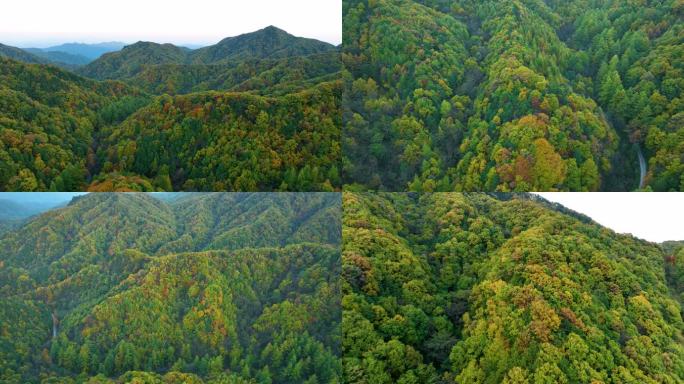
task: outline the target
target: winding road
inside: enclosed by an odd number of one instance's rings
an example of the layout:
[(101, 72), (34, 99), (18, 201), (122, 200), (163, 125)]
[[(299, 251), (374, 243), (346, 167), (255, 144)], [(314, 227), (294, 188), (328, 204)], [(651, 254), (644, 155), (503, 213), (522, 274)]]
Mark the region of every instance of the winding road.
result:
[(636, 144), (638, 155), (640, 170), (640, 178), (639, 189), (643, 189), (645, 185), (645, 179), (647, 171), (647, 165), (641, 149), (640, 145)]
[(52, 315), (53, 327), (53, 338), (56, 338), (58, 333), (58, 330), (59, 320), (54, 310), (51, 314)]
[[(634, 145), (636, 149), (638, 157), (640, 172), (639, 189), (643, 189), (645, 186), (645, 179), (647, 172), (647, 164), (642, 152), (640, 145), (636, 142)], [(602, 118), (605, 120), (612, 130), (617, 132), (612, 122), (601, 108), (598, 108)]]

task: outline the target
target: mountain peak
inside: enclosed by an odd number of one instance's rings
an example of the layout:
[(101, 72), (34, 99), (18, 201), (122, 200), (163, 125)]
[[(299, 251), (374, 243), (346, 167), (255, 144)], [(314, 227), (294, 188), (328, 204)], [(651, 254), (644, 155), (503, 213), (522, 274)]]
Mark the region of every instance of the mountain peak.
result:
[(193, 52), (191, 62), (195, 64), (203, 64), (234, 60), (251, 59), (271, 59), (306, 55), (325, 52), (335, 49), (334, 45), (312, 39), (297, 37), (273, 25), (270, 25), (262, 29), (232, 37), (225, 38), (215, 45), (199, 49)]
[[(290, 35), (286, 31), (277, 27), (273, 25), (270, 25), (266, 27), (260, 30), (260, 31), (269, 32), (274, 32), (287, 34)], [(258, 30), (257, 32), (259, 32)]]
[(330, 44), (313, 39), (297, 37), (273, 25), (270, 25), (256, 31), (226, 38), (214, 45), (200, 48), (194, 50), (169, 44), (162, 44), (144, 41), (139, 41), (125, 47), (120, 51), (108, 53), (79, 70), (80, 74), (100, 80), (129, 78), (137, 75), (147, 67), (156, 65), (175, 64), (185, 64), (200, 65), (233, 63), (244, 60), (280, 59), (299, 56), (305, 56), (333, 51), (337, 48)]
[(83, 75), (101, 80), (108, 79), (113, 79), (133, 76), (141, 71), (146, 65), (167, 64), (176, 64), (183, 63), (186, 57), (185, 54), (186, 49), (178, 47), (170, 43), (162, 44), (145, 41), (138, 41), (136, 43), (126, 46), (120, 51), (107, 53), (98, 59), (82, 68), (79, 72)]
[(270, 30), (283, 31), (283, 32), (285, 31), (273, 25), (270, 25), (266, 27), (261, 30)]
[(253, 42), (256, 40), (265, 39), (263, 38), (272, 39), (276, 37), (281, 37), (285, 38), (290, 37), (293, 39), (297, 38), (286, 31), (272, 25), (268, 26), (263, 28), (252, 32), (245, 33), (238, 35), (225, 38), (220, 41), (215, 45), (217, 46), (234, 43), (237, 41)]
[(134, 43), (129, 45), (126, 45), (123, 49), (135, 48), (140, 47), (155, 47), (174, 46), (171, 44), (167, 43), (165, 44), (147, 41), (138, 41)]
[(146, 204), (159, 205), (159, 201), (149, 194), (130, 192), (132, 193), (120, 193), (100, 192), (98, 193), (90, 193), (82, 195), (74, 196), (69, 203), (68, 206), (83, 205), (81, 204), (92, 205), (105, 204), (111, 207), (115, 205), (121, 204), (121, 209), (138, 204)]

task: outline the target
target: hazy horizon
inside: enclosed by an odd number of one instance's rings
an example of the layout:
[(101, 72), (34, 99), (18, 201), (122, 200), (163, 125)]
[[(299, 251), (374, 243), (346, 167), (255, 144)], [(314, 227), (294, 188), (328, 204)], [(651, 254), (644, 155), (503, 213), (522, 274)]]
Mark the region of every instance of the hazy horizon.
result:
[(55, 202), (59, 203), (65, 201), (70, 201), (73, 197), (89, 193), (87, 192), (0, 192), (0, 201), (10, 201), (21, 204)]
[[(119, 43), (125, 46), (134, 44), (138, 42), (151, 42), (161, 44), (165, 44), (169, 43), (177, 46), (192, 47), (203, 47), (216, 44), (223, 39), (257, 31), (265, 28), (269, 26), (264, 26), (264, 27), (230, 36), (225, 36), (215, 41), (199, 42), (160, 41), (140, 39), (135, 39), (127, 41), (107, 39), (100, 41), (90, 41), (89, 39), (60, 41), (50, 41), (46, 39), (41, 41), (29, 42), (22, 44), (14, 44), (0, 40), (0, 43), (24, 49), (33, 48), (38, 48), (43, 49), (68, 44), (85, 44), (89, 45), (106, 44), (115, 44)], [(302, 36), (294, 35), (298, 37), (308, 38), (326, 42), (333, 45), (340, 45), (326, 41), (307, 36)], [(284, 30), (292, 35), (289, 31), (274, 24), (274, 27)]]
[(342, 19), (341, 0), (294, 0), (286, 2), (275, 0), (253, 0), (249, 2), (217, 2), (210, 0), (195, 0), (190, 8), (181, 0), (139, 2), (131, 0), (122, 0), (116, 3), (95, 3), (84, 0), (66, 0), (58, 3), (45, 0), (25, 0), (5, 4), (0, 19), (0, 43), (23, 48), (43, 48), (68, 43), (79, 43), (92, 44), (104, 42), (119, 42), (130, 44), (140, 41), (148, 41), (178, 45), (212, 45), (224, 38), (251, 32), (273, 25), (299, 37), (311, 38), (337, 45), (342, 42)]

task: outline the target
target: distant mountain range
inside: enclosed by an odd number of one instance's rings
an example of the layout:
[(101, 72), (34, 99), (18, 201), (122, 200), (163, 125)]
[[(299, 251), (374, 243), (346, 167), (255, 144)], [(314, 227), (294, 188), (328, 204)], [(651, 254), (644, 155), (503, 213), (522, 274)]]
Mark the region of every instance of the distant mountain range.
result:
[(71, 194), (63, 193), (52, 193), (48, 194), (44, 193), (24, 194), (18, 198), (18, 193), (0, 193), (0, 235), (7, 231), (17, 227), (33, 216), (58, 207), (65, 206), (71, 198)]
[(0, 220), (7, 218), (24, 218), (61, 206), (65, 206), (74, 196), (82, 194), (81, 192), (38, 193), (27, 194), (20, 192), (2, 192), (0, 195)]
[(68, 43), (41, 49), (43, 52), (62, 52), (78, 56), (82, 56), (92, 60), (94, 60), (106, 53), (121, 50), (125, 45), (125, 43), (119, 42), (105, 42), (94, 44), (74, 43)]
[(92, 60), (82, 55), (77, 55), (61, 51), (44, 51), (43, 49), (35, 48), (25, 48), (24, 51), (28, 52), (43, 59), (47, 60), (48, 62), (56, 64), (65, 67), (69, 67), (71, 66), (76, 67), (88, 64)]
[(71, 43), (45, 48), (19, 48), (6, 45), (0, 44), (0, 56), (7, 57), (19, 61), (28, 63), (47, 64), (51, 64), (72, 70), (85, 65), (98, 58), (105, 53), (121, 50), (125, 44), (117, 42), (108, 42), (95, 44)]
[(120, 79), (134, 76), (146, 66), (167, 64), (192, 65), (220, 64), (238, 60), (253, 59), (277, 59), (323, 53), (338, 50), (334, 45), (316, 40), (294, 36), (274, 26), (270, 26), (258, 31), (226, 38), (214, 45), (206, 46), (193, 45), (189, 47), (140, 41), (130, 45), (120, 42), (107, 42), (94, 44), (76, 43), (69, 43), (43, 48), (18, 48), (0, 44), (0, 56), (28, 63), (52, 64), (71, 70), (77, 70), (82, 75), (98, 79)]

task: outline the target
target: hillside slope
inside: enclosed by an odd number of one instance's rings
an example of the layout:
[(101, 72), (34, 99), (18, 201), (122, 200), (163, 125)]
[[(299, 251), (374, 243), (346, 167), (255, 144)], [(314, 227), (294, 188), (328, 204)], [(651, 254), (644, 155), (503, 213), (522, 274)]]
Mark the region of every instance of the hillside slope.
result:
[[(616, 233), (527, 195), (445, 194), (345, 194), (343, 198), (343, 351), (344, 381), (350, 383), (438, 382), (477, 383), (678, 383), (684, 381), (684, 346), (682, 308), (675, 289), (670, 290), (665, 265), (667, 253), (661, 246)], [(679, 255), (676, 264), (681, 269)]]
[(48, 51), (37, 48), (25, 48), (24, 50), (44, 59), (56, 65), (69, 69), (74, 69), (89, 63), (91, 60), (87, 57), (60, 51)]
[(81, 190), (87, 178), (87, 169), (93, 136), (103, 121), (110, 106), (115, 105), (118, 115), (130, 114), (135, 106), (146, 103), (146, 99), (142, 93), (121, 83), (92, 81), (51, 66), (26, 64), (0, 57), (0, 190), (31, 191), (48, 189), (71, 191)]
[(59, 51), (48, 51), (36, 48), (18, 48), (0, 44), (0, 56), (21, 62), (31, 64), (51, 64), (66, 69), (73, 70), (92, 61), (86, 57), (65, 52)]
[(575, 0), (571, 1), (513, 0), (498, 1), (384, 0), (375, 1), (353, 0), (344, 3), (344, 30), (343, 61), (348, 74), (345, 86), (344, 121), (345, 182), (356, 189), (434, 191), (552, 191), (634, 190), (639, 187), (639, 146), (648, 162), (646, 188), (665, 191), (683, 189), (682, 178), (682, 69), (681, 50), (684, 27), (681, 1), (632, 2)]
[(213, 90), (248, 92), (263, 95), (277, 96), (302, 90), (324, 81), (337, 80), (342, 67), (337, 50), (325, 53), (274, 59), (247, 59), (207, 65), (203, 64), (175, 64), (146, 66), (127, 82), (142, 88), (153, 94), (167, 93), (171, 95)]
[(0, 246), (7, 251), (0, 259), (0, 284), (3, 332), (0, 336), (0, 380), (10, 383), (37, 383), (48, 378), (59, 381), (127, 382), (136, 377), (148, 380), (192, 380), (197, 383), (244, 382), (340, 382), (340, 312), (338, 291), (340, 222), (339, 194), (196, 194), (167, 202), (145, 194), (115, 194), (99, 193), (74, 198), (67, 207), (50, 211), (0, 236)]
[(0, 44), (0, 57), (8, 58), (11, 59), (26, 63), (42, 64), (46, 64), (50, 61), (33, 54), (22, 49), (2, 44)]
[[(126, 80), (136, 76), (150, 77), (140, 72), (153, 70), (158, 66), (179, 65), (181, 71), (192, 70), (208, 65), (227, 65), (223, 68), (239, 65), (250, 65), (252, 76), (259, 72), (257, 64), (262, 60), (281, 60), (294, 57), (302, 57), (333, 52), (337, 50), (336, 46), (316, 40), (296, 37), (273, 26), (257, 31), (221, 40), (217, 44), (193, 50), (168, 44), (159, 44), (148, 42), (139, 42), (125, 47), (120, 51), (105, 54), (96, 60), (79, 70), (79, 74), (99, 80), (112, 79)], [(187, 81), (197, 81), (197, 76), (189, 76), (181, 72), (177, 74)], [(163, 81), (157, 80), (156, 85), (165, 85)], [(257, 60), (251, 65), (243, 62)], [(205, 73), (203, 79), (207, 81)]]
[(170, 44), (161, 44), (141, 41), (131, 45), (125, 46), (122, 50), (114, 52), (106, 53), (96, 60), (90, 63), (78, 71), (79, 74), (99, 80), (127, 78), (140, 72), (145, 65), (156, 64), (172, 64), (181, 63), (184, 61), (187, 50)]
[[(100, 132), (101, 151), (96, 152), (104, 173), (134, 173), (166, 185), (165, 190), (256, 191), (278, 190), (319, 191), (332, 191), (339, 181), (337, 160), (340, 156), (338, 127), (342, 124), (339, 112), (341, 88), (339, 82), (323, 83), (302, 92), (275, 98), (239, 93), (206, 92), (174, 97), (162, 96), (118, 125), (107, 127)], [(100, 188), (97, 177), (93, 188)]]
[[(149, 72), (128, 84), (117, 81), (98, 81), (87, 79), (55, 67), (22, 63), (0, 57), (0, 191), (67, 191), (244, 190), (339, 190), (340, 150), (339, 146), (341, 85), (338, 78), (340, 67), (336, 52), (314, 57), (289, 58), (273, 62), (250, 62), (226, 72), (227, 67), (194, 66), (197, 72), (187, 72), (180, 68)], [(155, 93), (182, 87), (191, 94), (180, 96), (153, 96), (141, 90), (138, 85)], [(233, 92), (206, 92), (212, 88), (229, 89)], [(156, 155), (157, 161), (148, 163), (145, 156)], [(141, 153), (140, 149), (156, 148), (156, 152)], [(265, 70), (255, 73), (251, 68), (252, 64)], [(186, 75), (194, 78), (189, 81), (182, 80)], [(205, 129), (196, 128), (205, 123)]]
[(230, 61), (256, 58), (261, 59), (271, 59), (309, 55), (332, 51), (336, 49), (333, 45), (313, 39), (296, 37), (274, 26), (270, 26), (258, 31), (224, 39), (214, 45), (198, 49), (190, 52), (188, 62), (196, 64), (215, 64), (224, 61)]

